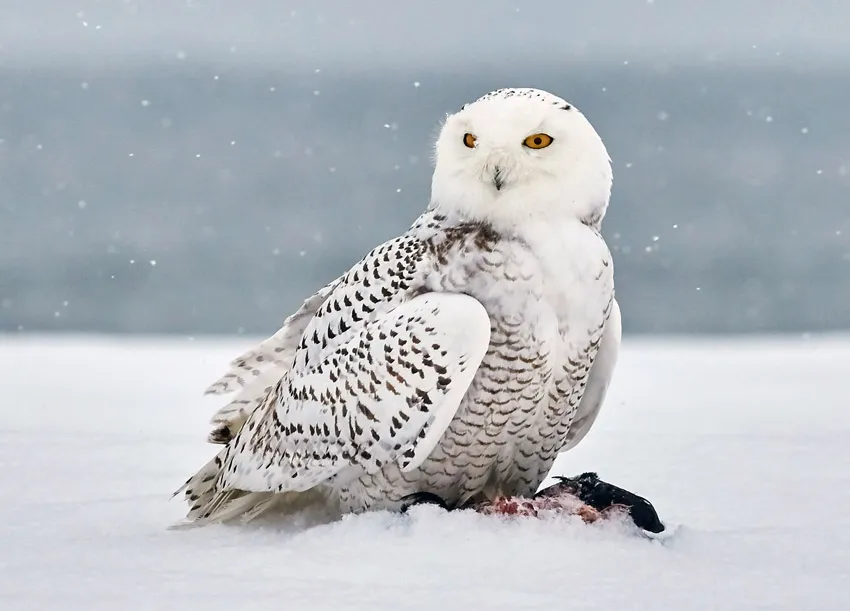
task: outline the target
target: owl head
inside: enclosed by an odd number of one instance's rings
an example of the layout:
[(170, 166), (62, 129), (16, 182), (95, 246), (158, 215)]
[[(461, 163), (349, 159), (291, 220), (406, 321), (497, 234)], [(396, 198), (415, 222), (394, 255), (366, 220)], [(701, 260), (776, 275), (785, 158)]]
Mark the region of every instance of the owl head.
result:
[(432, 204), (468, 219), (488, 222), (504, 232), (528, 222), (555, 222), (574, 219), (598, 227), (608, 206), (612, 183), (612, 170), (609, 155), (600, 137), (585, 116), (565, 100), (544, 91), (535, 89), (499, 89), (463, 106), (458, 112), (448, 115), (440, 130), (435, 149), (435, 168), (432, 181)]

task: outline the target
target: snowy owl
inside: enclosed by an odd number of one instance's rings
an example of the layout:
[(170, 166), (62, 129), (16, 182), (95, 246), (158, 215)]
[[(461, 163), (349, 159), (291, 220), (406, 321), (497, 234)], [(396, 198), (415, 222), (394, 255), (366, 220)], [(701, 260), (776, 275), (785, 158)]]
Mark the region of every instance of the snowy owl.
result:
[[(274, 507), (287, 512), (316, 503), (342, 513), (404, 509), (412, 502), (433, 501), (446, 507), (491, 507), (498, 498), (533, 498), (559, 453), (575, 446), (591, 428), (609, 387), (621, 340), (620, 310), (614, 296), (613, 258), (599, 230), (612, 193), (612, 169), (605, 145), (584, 115), (564, 99), (537, 89), (499, 89), (447, 116), (438, 136), (429, 206), (405, 233), (374, 248), (344, 274), (307, 299), (277, 333), (231, 363), (231, 370), (206, 390), (216, 395), (239, 391), (234, 400), (215, 414), (209, 440), (225, 447), (181, 488), (190, 506), (187, 524), (249, 519)], [(577, 480), (564, 480), (582, 501), (612, 504), (618, 490), (587, 473)]]

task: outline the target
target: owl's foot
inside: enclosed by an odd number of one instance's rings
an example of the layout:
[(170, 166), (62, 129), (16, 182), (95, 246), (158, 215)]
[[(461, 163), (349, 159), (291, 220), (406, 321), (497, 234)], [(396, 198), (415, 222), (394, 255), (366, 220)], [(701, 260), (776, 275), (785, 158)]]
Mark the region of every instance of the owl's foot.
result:
[(534, 501), (553, 499), (559, 499), (565, 495), (577, 498), (591, 508), (601, 514), (614, 511), (623, 511), (627, 513), (638, 527), (652, 533), (664, 532), (665, 528), (652, 504), (646, 499), (626, 490), (603, 481), (593, 472), (582, 474), (574, 478), (560, 476), (556, 478), (559, 482), (540, 491), (534, 496)]
[(412, 507), (416, 505), (428, 504), (435, 505), (447, 511), (451, 511), (453, 508), (449, 506), (443, 498), (436, 494), (429, 492), (424, 492), (420, 491), (406, 496), (401, 499), (402, 503), (400, 510), (401, 513), (405, 513)]

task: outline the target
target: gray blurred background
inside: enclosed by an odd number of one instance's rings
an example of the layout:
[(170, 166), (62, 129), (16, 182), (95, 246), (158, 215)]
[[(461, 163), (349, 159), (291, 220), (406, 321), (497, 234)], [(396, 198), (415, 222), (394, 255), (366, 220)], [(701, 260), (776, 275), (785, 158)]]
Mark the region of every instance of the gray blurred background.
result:
[(0, 0), (0, 332), (64, 331), (195, 334), (271, 333), (303, 298), (340, 273), (374, 245), (403, 231), (427, 203), (433, 138), (442, 116), (490, 89), (507, 86), (536, 86), (575, 102), (598, 128), (613, 158), (616, 184), (604, 231), (615, 255), (617, 287), (627, 333), (801, 333), (850, 328), (850, 5), (836, 1), (765, 0), (455, 1), (121, 0)]

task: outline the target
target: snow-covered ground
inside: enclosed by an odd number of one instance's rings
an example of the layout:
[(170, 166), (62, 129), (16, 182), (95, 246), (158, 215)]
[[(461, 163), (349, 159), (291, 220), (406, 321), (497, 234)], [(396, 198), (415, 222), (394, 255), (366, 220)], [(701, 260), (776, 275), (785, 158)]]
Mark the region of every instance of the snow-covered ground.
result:
[(169, 532), (166, 527), (183, 516), (184, 504), (167, 498), (214, 450), (204, 442), (207, 419), (218, 403), (199, 393), (250, 340), (206, 340), (0, 337), (0, 609), (285, 609), (291, 611), (362, 609), (420, 610), (697, 609), (850, 610), (850, 339), (698, 341), (628, 341), (607, 404), (589, 437), (556, 464), (555, 472), (573, 474), (589, 469), (652, 500), (664, 520), (682, 526), (664, 543), (633, 537), (615, 525), (589, 526), (567, 520), (503, 520), (422, 507), (404, 517), (375, 513), (298, 531), (289, 526), (222, 527)]

